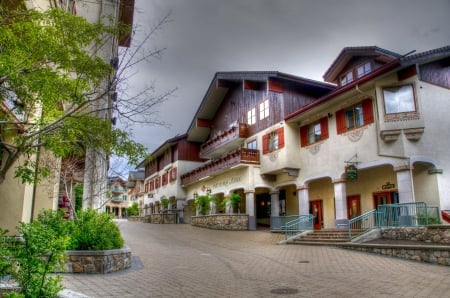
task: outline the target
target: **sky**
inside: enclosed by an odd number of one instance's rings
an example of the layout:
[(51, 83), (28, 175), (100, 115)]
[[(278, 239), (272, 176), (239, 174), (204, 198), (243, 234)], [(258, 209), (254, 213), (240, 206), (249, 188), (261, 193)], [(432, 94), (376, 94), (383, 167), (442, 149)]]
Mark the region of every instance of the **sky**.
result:
[(148, 49), (165, 49), (161, 57), (138, 64), (127, 86), (136, 92), (154, 81), (157, 95), (177, 87), (176, 93), (155, 110), (158, 118), (168, 123), (168, 127), (136, 124), (130, 130), (134, 139), (146, 146), (150, 154), (167, 140), (186, 132), (216, 72), (225, 71), (278, 71), (323, 82), (322, 76), (343, 48), (349, 46), (377, 46), (403, 55), (413, 50), (419, 52), (450, 45), (450, 0), (249, 0), (136, 0), (135, 5), (133, 48), (141, 43), (144, 35), (163, 17), (170, 13), (170, 21), (160, 30), (153, 34), (146, 44)]

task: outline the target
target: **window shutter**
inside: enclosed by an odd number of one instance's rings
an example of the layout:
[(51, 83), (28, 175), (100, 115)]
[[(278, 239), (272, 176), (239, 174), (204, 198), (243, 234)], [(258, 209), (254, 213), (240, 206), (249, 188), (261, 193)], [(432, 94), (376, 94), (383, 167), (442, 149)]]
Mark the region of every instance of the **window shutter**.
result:
[(262, 140), (263, 150), (263, 154), (264, 154), (268, 153), (269, 149), (268, 151), (269, 139), (269, 135), (267, 134), (265, 135), (263, 135)]
[(370, 99), (366, 99), (362, 101), (363, 113), (364, 121), (364, 125), (369, 124), (374, 122), (373, 111), (372, 100)]
[(308, 145), (308, 125), (307, 125), (300, 127), (300, 135), (301, 147), (304, 147)]
[(278, 130), (278, 149), (280, 149), (284, 147), (284, 127), (280, 127)]
[(336, 120), (337, 134), (341, 134), (345, 132), (346, 132), (346, 125), (345, 112), (344, 110), (340, 110), (336, 112)]
[(329, 137), (328, 128), (328, 118), (326, 117), (324, 117), (320, 119), (321, 133), (321, 140), (327, 139)]

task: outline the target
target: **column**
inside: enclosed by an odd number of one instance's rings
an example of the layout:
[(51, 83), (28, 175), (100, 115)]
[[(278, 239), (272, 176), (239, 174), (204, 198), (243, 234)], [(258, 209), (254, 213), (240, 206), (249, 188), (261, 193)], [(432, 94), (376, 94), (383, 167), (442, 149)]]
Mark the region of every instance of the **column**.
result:
[(297, 191), (299, 210), (299, 215), (306, 215), (310, 214), (309, 209), (309, 188), (307, 185), (304, 185), (297, 187)]
[(399, 203), (408, 203), (413, 202), (415, 201), (413, 187), (411, 170), (410, 166), (402, 166), (394, 168), (394, 172), (396, 172), (398, 188), (399, 198)]
[(243, 193), (245, 194), (246, 206), (246, 211), (248, 215), (248, 229), (251, 230), (256, 230), (256, 225), (255, 206), (255, 191), (253, 190), (247, 190)]
[(279, 217), (280, 215), (280, 207), (279, 196), (279, 192), (277, 189), (276, 191), (272, 191), (270, 192), (271, 198), (271, 216)]
[(346, 182), (345, 178), (339, 178), (341, 179), (336, 179), (332, 181), (334, 186), (335, 208), (335, 217), (336, 215), (335, 223), (336, 227), (346, 227), (345, 225), (348, 223), (347, 208)]
[(184, 223), (184, 207), (185, 199), (183, 198), (177, 198), (176, 201), (176, 207), (178, 215), (178, 223)]

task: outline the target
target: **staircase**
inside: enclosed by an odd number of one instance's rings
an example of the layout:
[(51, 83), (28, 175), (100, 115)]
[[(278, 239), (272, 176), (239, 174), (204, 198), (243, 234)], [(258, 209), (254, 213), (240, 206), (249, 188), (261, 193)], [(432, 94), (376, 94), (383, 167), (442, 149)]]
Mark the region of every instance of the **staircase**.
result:
[(289, 241), (290, 244), (317, 245), (332, 245), (338, 243), (342, 243), (349, 242), (349, 235), (348, 230), (344, 229), (326, 229), (322, 230), (314, 230), (307, 233), (300, 234), (298, 237), (294, 238)]

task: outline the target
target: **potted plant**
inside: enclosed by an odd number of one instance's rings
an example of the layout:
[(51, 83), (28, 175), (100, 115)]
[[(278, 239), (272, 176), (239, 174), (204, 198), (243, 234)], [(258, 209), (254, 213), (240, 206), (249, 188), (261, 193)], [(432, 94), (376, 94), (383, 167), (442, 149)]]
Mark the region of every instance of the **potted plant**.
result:
[(162, 208), (164, 209), (162, 210), (168, 209), (169, 204), (169, 200), (166, 196), (162, 196), (160, 199), (160, 203)]
[(229, 205), (231, 207), (231, 211), (234, 212), (235, 209), (237, 209), (237, 212), (240, 213), (240, 209), (241, 195), (237, 193), (231, 193), (230, 195), (225, 198), (223, 202), (224, 202), (224, 204), (226, 209)]

